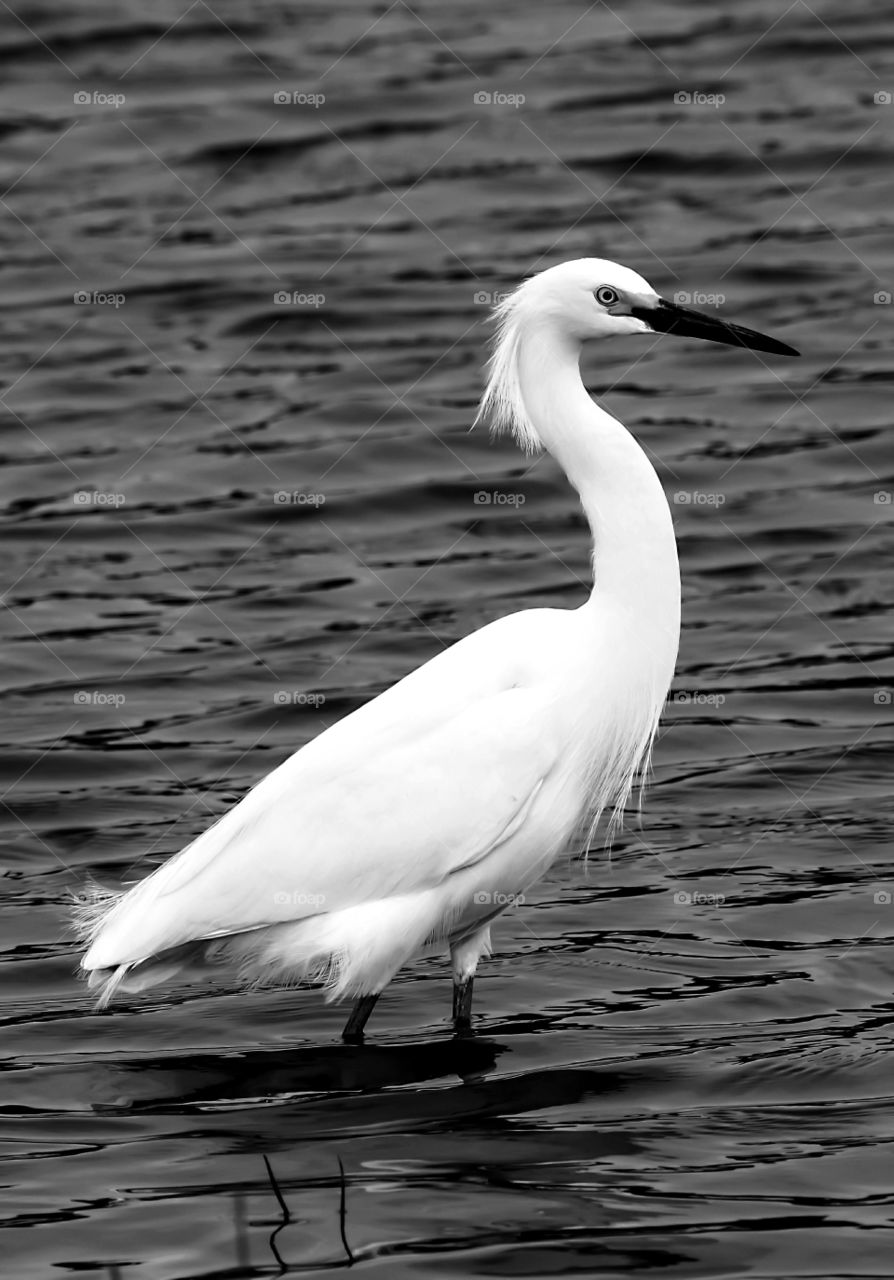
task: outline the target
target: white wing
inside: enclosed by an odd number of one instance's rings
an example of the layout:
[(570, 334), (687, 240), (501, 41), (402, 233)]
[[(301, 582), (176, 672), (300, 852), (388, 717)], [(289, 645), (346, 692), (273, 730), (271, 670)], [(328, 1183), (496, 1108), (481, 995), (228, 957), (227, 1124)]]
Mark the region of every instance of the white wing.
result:
[[(480, 667), (484, 645), (463, 641), (319, 737), (270, 774), (215, 826), (123, 898), (104, 921), (83, 963), (91, 969), (130, 964), (184, 942), (297, 919), (403, 893), (435, 887), (456, 871), (487, 856), (518, 828), (559, 756), (559, 744), (549, 735), (549, 694), (541, 683), (486, 692), (480, 686), (494, 683)], [(505, 682), (506, 655), (503, 649), (501, 682)]]

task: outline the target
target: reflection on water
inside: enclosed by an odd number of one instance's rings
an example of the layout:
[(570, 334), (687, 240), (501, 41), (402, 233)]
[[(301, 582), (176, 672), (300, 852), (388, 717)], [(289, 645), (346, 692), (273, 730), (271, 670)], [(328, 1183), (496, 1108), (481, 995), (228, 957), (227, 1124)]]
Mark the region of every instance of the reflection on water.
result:
[[(867, 1), (788, 9), (751, 0), (722, 15), (701, 5), (433, 6), (165, 4), (148, 12), (94, 0), (6, 13), (2, 178), (5, 597), (3, 934), (2, 1225), (9, 1264), (21, 1280), (65, 1270), (124, 1280), (386, 1267), (388, 1274), (887, 1275), (892, 992), (889, 747), (892, 721), (890, 380), (884, 331), (890, 312), (890, 15)], [(469, 430), (479, 389), (489, 302), (531, 270), (584, 253), (625, 260), (665, 293), (777, 335), (805, 352), (797, 366), (665, 338), (588, 353), (587, 385), (650, 449), (672, 502), (684, 577), (684, 632), (679, 669), (643, 814), (612, 851), (561, 865), (501, 923), (478, 992), (477, 1037), (450, 1036), (450, 972), (441, 957), (423, 959), (388, 989), (361, 1050), (337, 1042), (344, 1015), (311, 992), (235, 992), (220, 984), (153, 992), (98, 1015), (76, 982), (64, 904), (88, 873), (113, 883), (141, 874), (180, 847), (294, 748), (457, 637), (514, 608), (578, 603), (589, 573), (586, 530), (557, 468)]]

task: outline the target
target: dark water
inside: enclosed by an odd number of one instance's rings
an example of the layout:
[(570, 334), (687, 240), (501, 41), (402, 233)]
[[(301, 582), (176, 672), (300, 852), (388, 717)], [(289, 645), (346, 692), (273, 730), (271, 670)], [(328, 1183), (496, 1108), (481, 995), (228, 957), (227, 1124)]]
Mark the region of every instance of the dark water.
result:
[[(4, 1262), (20, 1280), (68, 1273), (152, 1280), (341, 1268), (385, 1275), (890, 1276), (894, 1242), (891, 1169), (894, 880), (890, 857), (892, 456), (890, 443), (894, 18), (878, 3), (415, 4), (50, 3), (3, 6), (0, 291), (5, 559), (2, 913), (2, 1205)], [(606, 345), (587, 357), (588, 384), (652, 451), (674, 502), (685, 586), (682, 653), (641, 831), (629, 828), (612, 854), (563, 864), (496, 929), (497, 951), (479, 979), (477, 1040), (450, 1040), (448, 967), (432, 958), (403, 973), (383, 998), (364, 1050), (337, 1043), (343, 1013), (308, 993), (165, 990), (97, 1015), (77, 982), (65, 902), (89, 872), (113, 883), (171, 854), (295, 747), (459, 636), (515, 608), (579, 603), (589, 562), (585, 528), (556, 468), (470, 433), (487, 329), (477, 295), (499, 293), (539, 266), (590, 253), (630, 263), (665, 293), (724, 294), (721, 312), (800, 346), (800, 363), (669, 339)], [(475, 502), (494, 489), (524, 496), (523, 507)], [(274, 102), (274, 93), (325, 96), (324, 104)], [(273, 303), (277, 291), (325, 300)]]

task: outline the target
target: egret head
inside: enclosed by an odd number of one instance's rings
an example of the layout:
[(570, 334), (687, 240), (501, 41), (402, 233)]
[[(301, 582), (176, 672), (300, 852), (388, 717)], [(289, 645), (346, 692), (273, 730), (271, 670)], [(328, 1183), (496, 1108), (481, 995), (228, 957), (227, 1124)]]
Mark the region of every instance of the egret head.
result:
[(797, 356), (798, 352), (785, 343), (662, 298), (646, 280), (631, 269), (607, 260), (586, 258), (557, 265), (524, 282), (508, 301), (507, 311), (516, 311), (530, 323), (535, 322), (535, 316), (579, 341), (595, 338), (660, 332), (701, 338), (725, 344), (745, 347), (774, 354)]
[(610, 261), (588, 258), (562, 263), (526, 280), (501, 307), (500, 320), (512, 320), (528, 328), (547, 327), (580, 342), (596, 338), (641, 334), (649, 331), (644, 321), (634, 316), (631, 309), (635, 302), (659, 302), (658, 296), (646, 280), (630, 269)]
[(518, 359), (522, 339), (529, 334), (534, 341), (549, 335), (575, 347), (590, 339), (658, 333), (688, 336), (779, 355), (798, 356), (798, 351), (772, 338), (661, 297), (645, 279), (631, 269), (608, 260), (588, 258), (561, 263), (526, 280), (495, 309), (498, 331), (489, 370), (489, 379), (479, 416), (489, 416), (497, 429), (512, 428), (523, 445), (535, 446), (537, 437), (529, 429), (518, 382)]

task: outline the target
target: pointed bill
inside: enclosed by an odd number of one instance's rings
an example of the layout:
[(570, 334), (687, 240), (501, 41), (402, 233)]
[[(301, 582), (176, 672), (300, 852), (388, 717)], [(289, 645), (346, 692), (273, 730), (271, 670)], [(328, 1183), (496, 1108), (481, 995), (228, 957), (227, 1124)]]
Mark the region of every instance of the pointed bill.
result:
[(778, 355), (799, 356), (800, 352), (780, 341), (744, 327), (724, 321), (715, 317), (657, 297), (639, 300), (631, 308), (631, 314), (646, 323), (653, 331), (694, 337), (728, 345), (734, 345)]

